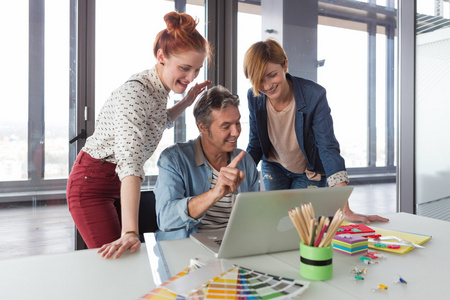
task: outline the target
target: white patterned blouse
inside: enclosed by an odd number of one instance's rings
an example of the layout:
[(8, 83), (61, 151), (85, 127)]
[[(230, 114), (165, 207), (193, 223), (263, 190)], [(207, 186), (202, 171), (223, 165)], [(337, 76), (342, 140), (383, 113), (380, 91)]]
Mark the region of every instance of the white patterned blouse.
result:
[(113, 92), (103, 106), (97, 118), (94, 134), (87, 139), (83, 150), (94, 158), (117, 164), (116, 171), (120, 180), (129, 175), (139, 176), (143, 181), (145, 174), (143, 166), (154, 152), (160, 141), (164, 130), (173, 126), (167, 106), (169, 96), (157, 74), (155, 67), (133, 75), (126, 82)]

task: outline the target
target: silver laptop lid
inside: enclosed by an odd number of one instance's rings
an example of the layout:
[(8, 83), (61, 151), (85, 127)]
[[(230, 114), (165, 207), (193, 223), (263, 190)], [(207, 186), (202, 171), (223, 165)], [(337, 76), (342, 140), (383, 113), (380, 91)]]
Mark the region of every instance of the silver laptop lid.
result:
[(288, 210), (296, 207), (303, 203), (312, 203), (316, 216), (333, 216), (337, 209), (344, 207), (353, 189), (353, 185), (343, 187), (332, 187), (253, 192), (240, 193), (237, 197), (219, 251), (218, 257), (225, 258), (261, 254), (299, 249), (300, 239), (298, 233), (288, 215)]

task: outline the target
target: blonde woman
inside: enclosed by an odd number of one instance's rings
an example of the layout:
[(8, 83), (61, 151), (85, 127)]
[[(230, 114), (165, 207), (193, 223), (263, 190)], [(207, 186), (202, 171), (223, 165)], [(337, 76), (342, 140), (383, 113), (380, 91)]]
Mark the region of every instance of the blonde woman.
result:
[[(266, 190), (273, 190), (330, 186), (344, 186), (349, 182), (343, 158), (340, 154), (339, 144), (334, 134), (331, 111), (327, 101), (325, 88), (309, 80), (294, 76), (288, 73), (288, 58), (282, 46), (274, 40), (268, 39), (252, 45), (247, 51), (244, 58), (244, 74), (250, 80), (252, 87), (248, 92), (248, 103), (250, 115), (250, 135), (247, 150), (257, 164), (262, 160), (261, 169)], [(353, 213), (347, 204), (344, 210), (348, 221), (369, 223), (373, 221), (387, 221), (389, 220), (375, 215), (367, 216)]]

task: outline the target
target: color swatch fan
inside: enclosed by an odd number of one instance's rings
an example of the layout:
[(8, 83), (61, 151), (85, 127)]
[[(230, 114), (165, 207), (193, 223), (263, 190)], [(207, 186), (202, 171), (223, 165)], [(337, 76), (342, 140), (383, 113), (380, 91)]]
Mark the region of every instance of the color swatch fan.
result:
[(231, 269), (195, 288), (184, 293), (180, 294), (168, 288), (173, 283), (183, 277), (195, 275), (196, 270), (188, 268), (178, 274), (171, 279), (149, 293), (139, 299), (191, 299), (195, 297), (195, 299), (291, 299), (301, 294), (308, 287), (309, 283), (302, 283), (296, 280), (267, 274), (241, 267), (236, 266)]

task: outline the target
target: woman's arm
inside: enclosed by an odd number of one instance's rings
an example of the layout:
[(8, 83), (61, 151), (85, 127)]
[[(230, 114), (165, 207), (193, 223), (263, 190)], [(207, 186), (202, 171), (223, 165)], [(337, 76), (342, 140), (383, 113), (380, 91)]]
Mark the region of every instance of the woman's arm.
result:
[(249, 114), (249, 140), (248, 145), (245, 151), (250, 154), (254, 161), (257, 166), (263, 155), (263, 152), (261, 148), (261, 144), (258, 133), (258, 121), (256, 117), (256, 101), (262, 101), (259, 99), (255, 99), (252, 93), (252, 89), (249, 89), (247, 94)]
[(328, 104), (325, 91), (322, 91), (316, 96), (314, 113), (312, 117), (312, 130), (314, 134), (314, 138), (318, 147), (320, 159), (328, 177), (341, 171), (345, 171), (345, 162), (343, 158), (340, 154), (340, 146), (334, 133), (333, 122), (331, 114), (331, 110)]
[(138, 218), (139, 212), (140, 193), (141, 181), (140, 177), (131, 175), (123, 178), (121, 185), (121, 203), (122, 225), (122, 234), (119, 239), (111, 243), (103, 245), (98, 252), (103, 257), (109, 259), (115, 254), (114, 258), (119, 258), (125, 251), (130, 250), (130, 254), (136, 252), (139, 248), (141, 244), (139, 238)]

